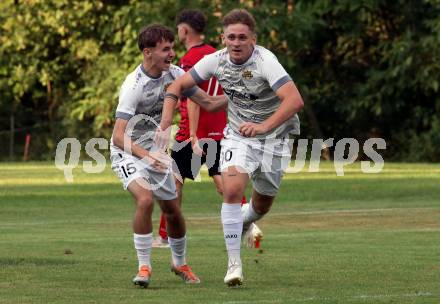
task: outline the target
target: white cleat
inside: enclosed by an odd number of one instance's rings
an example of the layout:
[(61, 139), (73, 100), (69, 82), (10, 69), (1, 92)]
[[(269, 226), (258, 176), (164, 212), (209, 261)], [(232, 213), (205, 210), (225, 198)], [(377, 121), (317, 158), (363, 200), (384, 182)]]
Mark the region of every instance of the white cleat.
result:
[(245, 233), (243, 239), (243, 241), (248, 248), (259, 248), (260, 243), (263, 238), (263, 234), (261, 230), (255, 223), (252, 223), (249, 227), (249, 228)]
[(226, 275), (224, 279), (225, 284), (226, 284), (230, 287), (232, 287), (242, 285), (243, 282), (242, 265), (237, 263), (233, 263), (228, 266), (228, 270)]

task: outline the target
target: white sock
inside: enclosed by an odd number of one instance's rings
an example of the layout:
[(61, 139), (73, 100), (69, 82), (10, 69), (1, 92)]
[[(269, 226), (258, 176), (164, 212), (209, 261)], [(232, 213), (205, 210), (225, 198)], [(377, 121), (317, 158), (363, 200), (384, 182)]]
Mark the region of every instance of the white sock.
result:
[(243, 219), (242, 219), (240, 203), (236, 203), (232, 204), (222, 203), (221, 216), (223, 227), (225, 241), (228, 254), (229, 264), (236, 263), (241, 264), (240, 251), (242, 229), (243, 227)]
[(172, 259), (174, 266), (181, 266), (186, 264), (186, 257), (185, 259), (186, 253), (186, 236), (185, 236), (181, 238), (175, 239), (168, 236), (168, 241), (171, 249), (172, 255)]
[(151, 268), (150, 260), (151, 252), (153, 237), (152, 233), (147, 234), (143, 235), (134, 233), (133, 235), (134, 239), (134, 244), (137, 254), (139, 265), (139, 270), (143, 264)]
[(250, 200), (248, 204), (243, 205), (241, 209), (242, 213), (243, 221), (243, 230), (244, 232), (248, 230), (250, 225), (254, 222), (262, 218), (264, 216), (255, 212), (253, 208), (252, 200)]

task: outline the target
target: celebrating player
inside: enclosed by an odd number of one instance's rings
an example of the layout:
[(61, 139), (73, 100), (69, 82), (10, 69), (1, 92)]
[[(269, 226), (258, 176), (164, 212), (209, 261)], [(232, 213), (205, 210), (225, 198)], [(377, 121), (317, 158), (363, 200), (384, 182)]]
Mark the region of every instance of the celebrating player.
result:
[[(181, 92), (215, 76), (219, 82), (228, 98), (228, 124), (221, 145), (221, 168), (223, 184), (223, 203), (221, 213), (225, 241), (228, 254), (228, 267), (224, 282), (230, 286), (241, 285), (243, 281), (242, 265), (240, 254), (240, 235), (248, 229), (252, 223), (262, 218), (269, 210), (278, 191), (282, 176), (291, 156), (292, 150), (288, 140), (290, 135), (299, 133), (299, 120), (296, 114), (303, 106), (303, 101), (294, 83), (272, 52), (256, 44), (255, 21), (250, 13), (242, 9), (236, 9), (228, 13), (222, 20), (223, 30), (222, 38), (226, 48), (204, 57), (188, 72), (176, 81), (168, 88), (160, 127), (163, 131), (170, 125), (174, 104)], [(250, 178), (252, 180), (253, 188), (251, 202), (241, 211), (240, 201)], [(203, 107), (209, 105), (198, 103)]]
[[(222, 195), (223, 189), (219, 168), (220, 148), (220, 141), (223, 137), (223, 131), (226, 125), (227, 116), (224, 110), (216, 112), (208, 112), (189, 99), (181, 98), (179, 108), (181, 118), (175, 139), (177, 143), (173, 147), (171, 155), (175, 162), (182, 178), (176, 180), (176, 185), (179, 201), (181, 205), (183, 183), (186, 178), (193, 180), (198, 173), (202, 164), (207, 162), (208, 168), (208, 175), (213, 178), (218, 194)], [(177, 18), (178, 38), (185, 46), (187, 52), (180, 60), (180, 67), (187, 72), (204, 56), (216, 52), (215, 48), (205, 43), (203, 35), (206, 24), (206, 18), (200, 10), (187, 9), (181, 12)], [(153, 247), (164, 248), (168, 247), (165, 216), (162, 214), (160, 219), (159, 234), (153, 241)], [(222, 95), (223, 91), (214, 77), (197, 85), (211, 96)], [(260, 229), (255, 225), (250, 231), (246, 239), (248, 247), (256, 246), (263, 234)], [(216, 149), (209, 149), (210, 153), (207, 160), (208, 145), (203, 143), (215, 144)], [(242, 204), (246, 204), (246, 198), (242, 197)], [(200, 144), (205, 148), (201, 149)]]
[[(133, 224), (134, 236), (134, 244), (137, 254), (139, 265), (139, 271), (133, 280), (134, 284), (146, 287), (149, 285), (152, 269), (150, 259), (152, 239), (152, 228), (151, 217), (153, 209), (153, 199), (157, 199), (166, 219), (172, 258), (172, 270), (186, 282), (192, 284), (200, 282), (199, 278), (194, 274), (186, 262), (186, 239), (185, 222), (178, 203), (173, 175), (170, 167), (171, 159), (165, 152), (155, 147), (153, 141), (154, 133), (161, 118), (166, 86), (184, 73), (180, 68), (170, 64), (175, 55), (173, 48), (174, 35), (171, 30), (161, 25), (149, 25), (140, 31), (138, 38), (138, 46), (143, 55), (143, 62), (131, 73), (127, 76), (120, 90), (119, 103), (116, 112), (116, 120), (112, 136), (111, 153), (112, 168), (119, 177), (124, 187), (133, 195), (136, 205)], [(185, 93), (199, 102), (206, 100), (219, 103), (220, 107), (227, 103), (224, 97), (210, 97), (200, 89), (192, 88)]]

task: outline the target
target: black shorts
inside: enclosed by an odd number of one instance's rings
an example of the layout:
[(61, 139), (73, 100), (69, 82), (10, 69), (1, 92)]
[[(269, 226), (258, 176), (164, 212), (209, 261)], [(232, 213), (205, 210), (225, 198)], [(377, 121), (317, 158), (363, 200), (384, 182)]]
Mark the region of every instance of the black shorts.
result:
[(198, 174), (202, 164), (207, 164), (209, 176), (220, 175), (219, 166), (221, 144), (220, 146), (220, 140), (206, 139), (200, 139), (199, 142), (206, 154), (201, 157), (193, 153), (191, 143), (189, 140), (185, 146), (185, 142), (178, 142), (172, 147), (171, 156), (176, 163), (182, 178), (188, 178), (193, 180)]

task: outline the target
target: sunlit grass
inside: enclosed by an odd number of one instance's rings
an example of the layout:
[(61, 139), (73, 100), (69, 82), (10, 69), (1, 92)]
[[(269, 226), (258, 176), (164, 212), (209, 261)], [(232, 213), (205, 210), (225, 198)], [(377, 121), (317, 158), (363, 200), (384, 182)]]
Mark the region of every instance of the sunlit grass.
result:
[[(101, 174), (85, 174), (80, 166), (73, 171), (74, 181), (68, 184), (62, 172), (51, 163), (4, 163), (0, 167), (0, 303), (226, 303), (230, 304), (265, 303), (440, 303), (440, 266), (438, 258), (440, 251), (440, 165), (386, 163), (381, 173), (363, 174), (359, 162), (345, 167), (345, 176), (337, 176), (332, 162), (321, 162), (319, 172), (308, 172), (308, 162), (300, 173), (286, 174), (279, 193), (271, 211), (259, 224), (265, 234), (263, 253), (253, 250), (243, 249), (245, 284), (239, 289), (228, 289), (222, 282), (225, 271), (226, 256), (220, 220), (220, 198), (206, 172), (202, 172), (202, 182), (188, 181), (184, 189), (183, 209), (187, 220), (189, 261), (202, 279), (201, 286), (186, 286), (169, 272), (169, 250), (153, 250), (153, 281), (149, 289), (141, 290), (132, 286), (130, 281), (136, 270), (136, 261), (132, 243), (131, 224), (133, 205), (131, 196), (124, 190), (109, 166)], [(156, 207), (154, 218), (157, 226), (158, 211)]]

